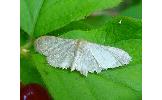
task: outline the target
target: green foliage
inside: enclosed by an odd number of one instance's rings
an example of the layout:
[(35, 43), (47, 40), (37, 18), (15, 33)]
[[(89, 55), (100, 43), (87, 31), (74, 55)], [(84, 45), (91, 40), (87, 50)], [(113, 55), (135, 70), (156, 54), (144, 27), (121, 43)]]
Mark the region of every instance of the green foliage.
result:
[(20, 79), (24, 84), (33, 83), (38, 83), (44, 85), (44, 84), (40, 76), (40, 75), (37, 70), (34, 64), (31, 59), (31, 57), (21, 57), (20, 60), (20, 67), (21, 65), (20, 71), (20, 75), (21, 73)]
[[(56, 68), (51, 67), (47, 62), (44, 56), (42, 56), (39, 54), (33, 54), (33, 60), (35, 63), (36, 67), (40, 74), (49, 91), (55, 100), (67, 100), (67, 98), (71, 100), (95, 100), (93, 99), (102, 100), (137, 100), (141, 99), (142, 90), (141, 85), (142, 87), (141, 73), (142, 69), (141, 62), (142, 64), (141, 58), (142, 54), (141, 53), (141, 31), (139, 31), (141, 28), (141, 21), (126, 17), (115, 17), (102, 27), (100, 28), (89, 31), (74, 30), (64, 34), (60, 37), (67, 38), (78, 39), (82, 39), (86, 40), (100, 44), (109, 45), (120, 48), (126, 51), (132, 56), (133, 60), (129, 65), (113, 69), (111, 69), (104, 71), (99, 74), (90, 74), (86, 77), (77, 72), (76, 71), (72, 72), (69, 70), (64, 70)], [(122, 23), (121, 24), (117, 23), (122, 19)], [(110, 29), (108, 24), (110, 23), (111, 27)], [(129, 31), (129, 27), (131, 27), (130, 29)], [(114, 33), (117, 32), (118, 34)], [(117, 25), (119, 24), (120, 26)], [(117, 30), (119, 31), (114, 31)]]
[(132, 17), (141, 19), (142, 17), (142, 3), (141, 3), (137, 5), (135, 5), (133, 6), (128, 9), (125, 10), (121, 12), (121, 15), (127, 16), (131, 16)]
[(22, 30), (20, 30), (20, 46), (21, 46), (25, 45), (28, 41), (29, 39), (28, 34), (27, 34)]
[(108, 23), (109, 18), (110, 19), (112, 18), (109, 16), (102, 15), (104, 16), (90, 16), (83, 20), (76, 21), (72, 22), (69, 24), (61, 28), (59, 28), (59, 29), (49, 33), (51, 34), (49, 35), (53, 35), (58, 36), (67, 32), (74, 30), (82, 30), (86, 31), (98, 28), (105, 24), (107, 21)]
[[(120, 41), (121, 40), (126, 40), (130, 38), (135, 39), (141, 39), (142, 37), (142, 31), (141, 26), (142, 28), (142, 24), (141, 20), (139, 20), (132, 18), (128, 17), (118, 16), (119, 17), (115, 17), (110, 20), (104, 25), (97, 29), (96, 29), (89, 31), (84, 32), (84, 33), (79, 31), (79, 30), (76, 31), (72, 31), (62, 35), (69, 38), (77, 39), (75, 38), (81, 38), (85, 39), (85, 38), (89, 41), (98, 43), (95, 41), (105, 42), (107, 44), (108, 44)], [(92, 35), (91, 36), (87, 36), (88, 33)], [(119, 23), (121, 20), (121, 24)], [(97, 40), (94, 40), (95, 39)]]
[(107, 8), (111, 8), (117, 5), (122, 1), (120, 0), (78, 0), (33, 0), (21, 0), (21, 10), (20, 12), (21, 28), (26, 31), (29, 35), (33, 36), (39, 36), (47, 33), (62, 27), (68, 24), (73, 21), (80, 20), (78, 19), (83, 19), (84, 17), (89, 15), (93, 12), (97, 10), (99, 10)]

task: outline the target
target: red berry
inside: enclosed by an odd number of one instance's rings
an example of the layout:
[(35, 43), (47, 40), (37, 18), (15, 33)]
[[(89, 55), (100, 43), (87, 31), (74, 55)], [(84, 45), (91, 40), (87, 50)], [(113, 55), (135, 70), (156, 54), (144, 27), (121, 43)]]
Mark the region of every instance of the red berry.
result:
[(37, 84), (29, 84), (25, 86), (23, 86), (20, 90), (20, 100), (51, 100), (49, 94), (48, 96), (48, 92), (41, 86)]

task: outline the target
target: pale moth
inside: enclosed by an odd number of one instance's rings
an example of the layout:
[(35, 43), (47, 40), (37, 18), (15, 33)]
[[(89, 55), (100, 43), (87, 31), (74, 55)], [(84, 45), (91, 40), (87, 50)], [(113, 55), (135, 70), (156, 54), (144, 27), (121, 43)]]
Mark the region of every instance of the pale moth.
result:
[(91, 73), (95, 72), (99, 73), (103, 70), (110, 68), (113, 68), (121, 66), (127, 64), (131, 61), (131, 58), (127, 52), (118, 48), (107, 46), (105, 46), (93, 43), (88, 42), (88, 41), (68, 39), (59, 38), (54, 36), (42, 36), (35, 41), (35, 47), (36, 51), (46, 56), (48, 62), (51, 66), (65, 69), (70, 68), (72, 72), (73, 71), (76, 70), (80, 72), (82, 74), (86, 76), (87, 76), (88, 72), (92, 72)]

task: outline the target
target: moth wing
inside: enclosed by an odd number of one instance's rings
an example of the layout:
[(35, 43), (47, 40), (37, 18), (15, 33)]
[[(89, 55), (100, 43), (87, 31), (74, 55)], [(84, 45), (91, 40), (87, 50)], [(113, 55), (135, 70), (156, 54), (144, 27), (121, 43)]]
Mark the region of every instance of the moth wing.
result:
[(132, 59), (131, 55), (130, 57), (128, 53), (121, 49), (113, 47), (108, 47), (110, 48), (107, 48), (116, 59), (118, 59), (118, 61), (123, 65), (131, 63), (129, 62), (133, 60)]
[(71, 65), (74, 58), (74, 53), (76, 49), (75, 41), (73, 40), (67, 39), (63, 39), (52, 36), (44, 36), (42, 37), (37, 39), (35, 43), (35, 47), (38, 52), (46, 56), (47, 58), (48, 63), (52, 66), (56, 67), (65, 68), (69, 68)]
[(88, 72), (94, 73), (92, 72), (96, 71), (97, 73), (101, 72), (102, 68), (100, 67), (98, 66), (100, 66), (94, 57), (89, 49), (87, 44), (83, 44), (81, 43), (78, 48), (77, 51), (73, 64), (71, 70), (75, 70), (80, 71), (80, 73), (86, 76), (87, 76)]
[(124, 64), (128, 64), (131, 60), (131, 58), (128, 53), (120, 49), (112, 47), (107, 46), (103, 46), (96, 44), (89, 43), (89, 47), (91, 51), (91, 52), (97, 61), (100, 66), (98, 66), (104, 68), (102, 69), (113, 68), (118, 67), (124, 65)]
[(80, 71), (80, 73), (86, 76), (87, 76), (88, 72), (90, 72), (92, 73), (96, 71), (98, 73), (105, 69), (118, 67), (124, 65), (124, 64), (128, 64), (131, 60), (131, 56), (130, 58), (129, 54), (122, 50), (117, 48), (107, 46), (103, 46), (96, 44), (86, 42), (88, 43), (80, 43), (79, 47), (78, 47), (76, 55), (73, 63), (71, 71), (72, 70), (76, 70)]

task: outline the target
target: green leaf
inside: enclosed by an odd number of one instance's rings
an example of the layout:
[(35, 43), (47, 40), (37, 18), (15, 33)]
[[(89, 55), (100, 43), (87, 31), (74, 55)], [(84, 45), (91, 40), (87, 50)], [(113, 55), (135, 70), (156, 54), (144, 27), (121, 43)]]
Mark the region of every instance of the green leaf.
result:
[(89, 15), (93, 12), (97, 10), (99, 10), (107, 8), (111, 8), (117, 5), (122, 1), (120, 0), (78, 0), (33, 0), (21, 0), (20, 4), (21, 6), (20, 16), (21, 24), (21, 28), (26, 31), (29, 35), (39, 36), (55, 30), (64, 26), (70, 23), (70, 22), (79, 20)]
[(101, 30), (106, 31), (107, 34), (105, 34), (105, 42), (106, 44), (113, 43), (117, 42), (121, 40), (127, 40), (131, 38), (132, 39), (142, 39), (142, 24), (141, 20), (140, 20), (133, 18), (129, 17), (117, 16), (119, 17), (115, 17), (102, 27)]
[(59, 36), (67, 32), (74, 30), (86, 30), (86, 31), (96, 28), (94, 26), (89, 24), (82, 20), (78, 20), (80, 21), (75, 21), (61, 28), (59, 28), (59, 29), (49, 33), (47, 34), (50, 35)]
[[(126, 17), (115, 17), (106, 24), (105, 26), (98, 29), (93, 30), (89, 31), (72, 31), (64, 34), (60, 37), (67, 38), (78, 39), (82, 39), (86, 40), (100, 44), (108, 45), (120, 48), (124, 50), (129, 53), (132, 58), (133, 61), (129, 64), (122, 67), (111, 69), (105, 70), (98, 74), (94, 73), (89, 73), (87, 77), (86, 77), (82, 75), (78, 72), (77, 71), (71, 72), (69, 69), (67, 70), (60, 69), (51, 67), (47, 62), (44, 56), (43, 56), (39, 54), (33, 54), (32, 58), (35, 63), (36, 67), (41, 75), (43, 80), (52, 96), (55, 100), (138, 100), (142, 99), (142, 82), (141, 77), (142, 69), (141, 62), (142, 64), (141, 56), (142, 58), (141, 49), (142, 51), (141, 31), (139, 31), (141, 28), (141, 21), (134, 19)], [(123, 22), (119, 25), (118, 21), (122, 18)], [(111, 27), (109, 29), (109, 23)]]
[(128, 16), (136, 18), (142, 19), (142, 3), (140, 3), (140, 4), (132, 6), (131, 7), (127, 9), (122, 12), (121, 11), (121, 15)]
[[(96, 28), (98, 28), (105, 24), (112, 18), (111, 15), (105, 14), (106, 15), (102, 14), (100, 15), (93, 15), (89, 16), (85, 19), (82, 21), (84, 22), (95, 27)], [(106, 13), (108, 12), (103, 12)]]
[[(138, 20), (134, 18), (129, 17), (117, 16), (119, 17), (114, 17), (110, 20), (104, 25), (101, 27), (100, 28), (89, 31), (81, 32), (83, 31), (77, 30), (76, 30), (68, 32), (67, 33), (62, 35), (61, 37), (76, 39), (85, 39), (92, 42), (103, 44), (109, 44), (117, 42), (121, 40), (126, 40), (131, 38), (132, 39), (141, 39), (142, 37), (142, 24), (141, 20)], [(121, 21), (121, 24), (118, 23)], [(91, 35), (86, 35), (89, 34)]]
[(20, 30), (20, 46), (23, 46), (28, 42), (29, 38), (28, 34), (27, 34), (22, 30)]
[(32, 83), (36, 83), (44, 85), (44, 84), (41, 78), (40, 73), (39, 74), (34, 64), (31, 59), (32, 58), (28, 56), (24, 57), (24, 56), (20, 58), (20, 78), (21, 82), (25, 84)]
[(111, 19), (111, 17), (106, 15), (101, 15), (103, 16), (90, 16), (85, 19), (77, 21), (72, 22), (69, 24), (61, 28), (59, 28), (59, 29), (49, 33), (47, 34), (50, 35), (59, 36), (67, 32), (74, 30), (82, 30), (87, 31), (98, 28), (105, 24), (107, 22), (108, 22), (109, 19)]

